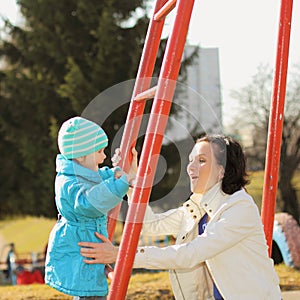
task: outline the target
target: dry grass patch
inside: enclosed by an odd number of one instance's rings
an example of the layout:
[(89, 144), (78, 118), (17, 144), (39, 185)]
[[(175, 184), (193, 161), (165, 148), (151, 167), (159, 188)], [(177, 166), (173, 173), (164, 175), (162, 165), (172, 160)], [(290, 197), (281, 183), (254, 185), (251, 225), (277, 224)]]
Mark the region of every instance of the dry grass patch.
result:
[(280, 278), (280, 286), (282, 291), (296, 290), (300, 290), (300, 271), (296, 269), (287, 266), (283, 264), (282, 264), (274, 266)]
[[(127, 293), (126, 299), (131, 300), (156, 300), (160, 299), (165, 300), (174, 299), (171, 289), (168, 274), (168, 272), (142, 272), (140, 273), (134, 273), (131, 277)], [(63, 294), (45, 285), (21, 285), (19, 286), (6, 286), (0, 287), (1, 300), (54, 300), (58, 299), (65, 300), (72, 299), (72, 297)], [(277, 265), (275, 268), (280, 278), (280, 284), (282, 291), (293, 290), (300, 290), (300, 271), (283, 265)]]

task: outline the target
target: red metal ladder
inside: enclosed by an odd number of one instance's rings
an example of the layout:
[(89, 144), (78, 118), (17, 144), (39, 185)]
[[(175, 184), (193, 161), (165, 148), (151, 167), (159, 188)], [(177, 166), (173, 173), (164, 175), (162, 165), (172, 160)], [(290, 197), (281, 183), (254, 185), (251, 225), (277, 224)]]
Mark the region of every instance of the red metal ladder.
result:
[[(119, 164), (125, 172), (129, 170), (131, 159), (131, 149), (135, 146), (139, 131), (147, 98), (154, 98), (140, 159), (136, 182), (133, 189), (132, 202), (128, 210), (118, 256), (115, 267), (115, 275), (112, 281), (108, 299), (115, 300), (120, 300), (125, 298), (144, 217), (146, 206), (149, 200), (159, 155), (176, 85), (191, 15), (193, 8), (194, 0), (157, 0), (153, 15), (150, 21), (131, 101), (120, 146), (123, 159)], [(153, 73), (164, 24), (165, 18), (175, 7), (176, 11), (175, 19), (168, 40), (156, 88), (150, 88)], [(118, 215), (120, 210), (120, 205), (110, 212), (108, 224), (109, 238), (112, 239), (114, 232)]]
[(293, 0), (281, 0), (280, 14), (278, 32), (276, 59), (274, 71), (273, 87), (272, 100), (271, 98), (268, 132), (268, 136), (265, 167), (263, 192), (261, 214), (265, 232), (267, 243), (269, 247), (269, 256), (271, 256), (272, 246), (272, 240), (274, 220), (276, 201), (276, 197), (278, 181), (278, 176), (280, 161), (280, 150), (281, 146), (284, 117), (284, 111), (286, 88), (286, 84), (288, 65), (290, 39), (293, 5)]

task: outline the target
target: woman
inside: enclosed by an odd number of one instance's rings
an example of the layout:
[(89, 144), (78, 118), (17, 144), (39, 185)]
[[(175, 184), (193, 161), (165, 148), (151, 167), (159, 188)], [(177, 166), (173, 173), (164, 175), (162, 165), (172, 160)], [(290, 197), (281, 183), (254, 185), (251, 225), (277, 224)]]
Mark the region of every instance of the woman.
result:
[[(278, 277), (274, 269), (272, 260), (268, 256), (266, 241), (258, 209), (250, 195), (243, 188), (248, 184), (245, 159), (243, 151), (239, 143), (231, 138), (219, 136), (205, 136), (197, 141), (189, 157), (190, 162), (187, 168), (192, 195), (182, 206), (162, 214), (154, 214), (149, 206), (147, 209), (143, 229), (143, 235), (176, 235), (176, 245), (161, 248), (153, 246), (139, 247), (134, 262), (134, 268), (163, 269), (169, 269), (172, 287), (176, 299), (200, 299), (259, 300), (263, 299), (276, 300), (281, 299)], [(106, 238), (96, 235), (105, 243), (80, 243), (82, 256), (95, 259), (92, 261), (86, 260), (86, 263), (109, 263), (115, 261), (118, 251)]]

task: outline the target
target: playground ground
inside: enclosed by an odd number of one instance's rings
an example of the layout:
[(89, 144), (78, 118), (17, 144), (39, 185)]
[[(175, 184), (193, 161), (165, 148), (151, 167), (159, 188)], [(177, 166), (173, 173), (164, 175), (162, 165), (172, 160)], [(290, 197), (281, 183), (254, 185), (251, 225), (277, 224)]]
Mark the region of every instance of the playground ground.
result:
[[(281, 277), (282, 285), (283, 283), (282, 300), (300, 300), (300, 280), (298, 271), (291, 269), (286, 269), (288, 270), (282, 269), (278, 269), (278, 272)], [(2, 234), (0, 234), (0, 247), (8, 243)], [(21, 288), (21, 294), (24, 295), (24, 288), (29, 288), (31, 287), (20, 286), (16, 286), (13, 288)], [(137, 290), (140, 294), (144, 292), (142, 287), (134, 287), (134, 291)], [(154, 286), (149, 287), (147, 288), (156, 290), (158, 286), (158, 282), (154, 282)], [(0, 300), (4, 295), (5, 288), (0, 288), (0, 295), (1, 293)], [(22, 298), (25, 299), (42, 299), (40, 298), (34, 298), (33, 294), (31, 293), (28, 298)], [(160, 279), (159, 282), (168, 281)], [(31, 224), (31, 219), (27, 222)], [(38, 223), (43, 223), (40, 219)], [(144, 281), (142, 285), (147, 285)], [(154, 279), (152, 273), (151, 278)], [(12, 298), (4, 298), (7, 299), (14, 299)], [(15, 219), (14, 224), (17, 223)], [(22, 223), (23, 228), (24, 229), (24, 224)], [(164, 289), (168, 289), (165, 286)], [(8, 227), (12, 227), (12, 225)], [(18, 245), (21, 243), (17, 243)], [(23, 232), (24, 235), (24, 230)], [(129, 299), (132, 297), (128, 298)], [(168, 298), (163, 298), (166, 299)], [(167, 274), (166, 277), (167, 278)]]
[(284, 291), (286, 292), (282, 292), (282, 294), (283, 300), (299, 300), (300, 298), (300, 291)]

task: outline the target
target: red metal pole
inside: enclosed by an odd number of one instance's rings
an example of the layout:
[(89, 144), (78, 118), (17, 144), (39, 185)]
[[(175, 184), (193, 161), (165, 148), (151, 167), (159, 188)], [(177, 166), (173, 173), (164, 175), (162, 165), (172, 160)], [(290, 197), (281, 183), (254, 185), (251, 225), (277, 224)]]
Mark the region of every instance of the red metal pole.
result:
[(154, 20), (158, 21), (159, 20), (166, 17), (166, 15), (168, 15), (176, 5), (176, 1), (178, 0), (169, 0), (156, 14), (155, 12), (154, 19)]
[(271, 257), (273, 228), (276, 200), (276, 196), (278, 181), (278, 174), (280, 162), (280, 152), (282, 136), (282, 132), (284, 117), (284, 107), (286, 88), (286, 81), (288, 65), (289, 47), (293, 0), (282, 0), (281, 3), (279, 28), (277, 50), (276, 64), (274, 72), (273, 89), (272, 99), (270, 111), (267, 148), (265, 170), (261, 215), (268, 246), (269, 246), (269, 254)]
[[(150, 21), (142, 54), (136, 80), (124, 130), (122, 137), (120, 149), (122, 154), (122, 160), (119, 164), (126, 173), (129, 169), (131, 158), (131, 149), (135, 146), (138, 135), (143, 114), (145, 107), (145, 101), (133, 101), (135, 96), (148, 89), (150, 86), (161, 37), (164, 24), (164, 19), (159, 22), (154, 21), (154, 17)], [(112, 241), (118, 216), (120, 211), (121, 203), (109, 212), (108, 221), (108, 235), (110, 240)], [(168, 0), (158, 0), (155, 7), (155, 11), (159, 11)]]
[(168, 40), (158, 84), (158, 89), (154, 100), (141, 156), (137, 177), (137, 182), (134, 188), (132, 198), (132, 204), (129, 208), (119, 252), (115, 268), (115, 275), (112, 282), (108, 299), (113, 300), (117, 299), (120, 300), (125, 299), (134, 259), (142, 226), (146, 206), (149, 200), (164, 133), (170, 110), (175, 89), (188, 28), (194, 2), (193, 0), (180, 0), (177, 4), (177, 12), (172, 31)]

